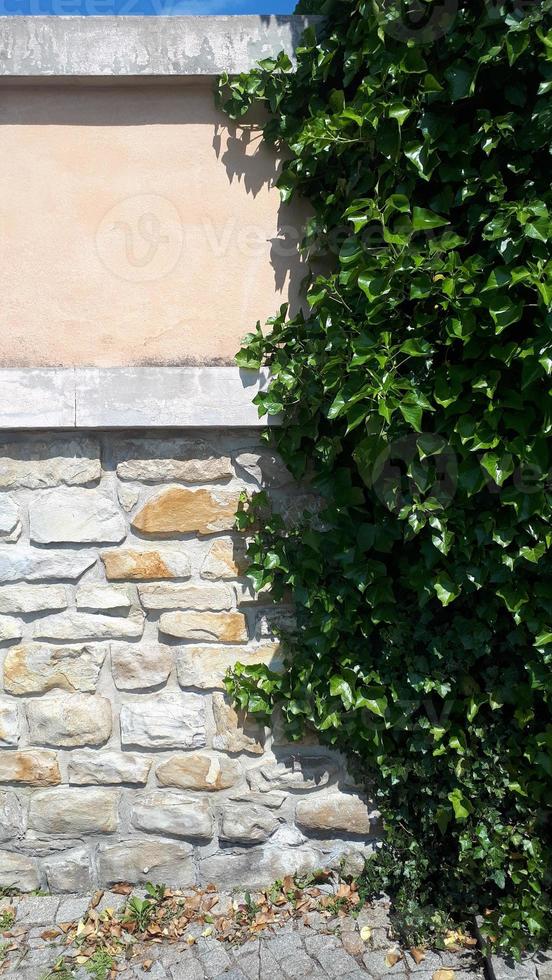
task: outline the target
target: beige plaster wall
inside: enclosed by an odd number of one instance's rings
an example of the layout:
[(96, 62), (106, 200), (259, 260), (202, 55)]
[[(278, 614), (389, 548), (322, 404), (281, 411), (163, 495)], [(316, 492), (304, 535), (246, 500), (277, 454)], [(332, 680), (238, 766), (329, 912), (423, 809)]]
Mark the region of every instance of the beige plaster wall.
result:
[(208, 363), (231, 363), (242, 336), (288, 298), (295, 304), (303, 272), (295, 250), (304, 213), (282, 206), (274, 183), (279, 161), (260, 141), (258, 130), (228, 128), (225, 117), (214, 108), (211, 84), (134, 87), (25, 86), (3, 88), (0, 104), (0, 291), (1, 297), (0, 364), (4, 366), (51, 366)]

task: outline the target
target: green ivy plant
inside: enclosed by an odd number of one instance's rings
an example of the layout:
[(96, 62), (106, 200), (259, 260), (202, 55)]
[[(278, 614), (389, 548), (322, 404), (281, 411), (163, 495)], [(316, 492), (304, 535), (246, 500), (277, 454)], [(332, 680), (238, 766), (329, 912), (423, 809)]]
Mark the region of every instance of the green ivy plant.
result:
[(283, 199), (306, 198), (312, 207), (302, 245), (311, 267), (306, 310), (290, 319), (284, 306), (265, 331), (258, 325), (237, 357), (243, 368), (269, 364), (273, 381), (256, 399), (260, 412), (283, 415), (272, 437), (289, 469), (324, 498), (323, 512), (290, 528), (276, 517), (263, 519), (262, 531), (254, 531), (254, 512), (240, 515), (241, 526), (251, 526), (251, 576), (258, 589), (269, 585), (276, 600), (291, 589), (297, 608), (298, 632), (283, 639), (288, 667), (280, 677), (264, 666), (238, 667), (227, 685), (243, 709), (268, 713), (280, 706), (292, 738), (309, 728), (350, 756), (385, 818), (386, 844), (365, 873), (365, 888), (392, 887), (397, 906), (414, 934), (445, 918), (481, 915), (488, 940), (515, 953), (550, 942), (552, 863), (552, 682), (552, 457), (550, 436), (552, 415), (552, 158), (552, 5), (550, 0), (489, 0), (411, 1), (328, 0), (325, 27), (307, 30), (294, 69), (285, 55), (263, 61), (250, 74), (220, 80), (220, 100), (231, 119), (240, 120), (257, 103), (270, 110), (263, 136), (288, 150), (279, 183)]

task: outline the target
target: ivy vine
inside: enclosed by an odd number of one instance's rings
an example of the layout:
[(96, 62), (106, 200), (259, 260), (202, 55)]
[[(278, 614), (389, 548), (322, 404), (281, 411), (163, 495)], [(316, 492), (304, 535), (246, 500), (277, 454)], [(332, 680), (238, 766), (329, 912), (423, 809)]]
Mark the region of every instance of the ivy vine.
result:
[(227, 686), (244, 709), (267, 714), (280, 706), (293, 738), (314, 727), (322, 739), (347, 752), (385, 816), (386, 842), (365, 873), (365, 888), (390, 887), (409, 937), (426, 935), (445, 921), (481, 914), (489, 941), (516, 952), (551, 942), (552, 866), (552, 559), (552, 448), (552, 188), (552, 0), (410, 0), (328, 0), (324, 28), (306, 31), (294, 69), (285, 55), (263, 61), (250, 74), (220, 81), (220, 99), (230, 117), (241, 120), (256, 102), (270, 110), (263, 136), (289, 151), (278, 183), (284, 200), (303, 196), (312, 207), (302, 245), (311, 267), (307, 310), (289, 319), (285, 307), (269, 324), (248, 335), (237, 362), (247, 368), (269, 363), (273, 381), (256, 399), (260, 413), (282, 413), (283, 423), (270, 436), (295, 477), (308, 480), (325, 501), (322, 513), (288, 528), (274, 515), (254, 531), (255, 510), (239, 516), (252, 533), (250, 573), (258, 589), (269, 585), (276, 600), (291, 589), (299, 616), (297, 634), (283, 638), (287, 669), (280, 677), (264, 666), (238, 667)]

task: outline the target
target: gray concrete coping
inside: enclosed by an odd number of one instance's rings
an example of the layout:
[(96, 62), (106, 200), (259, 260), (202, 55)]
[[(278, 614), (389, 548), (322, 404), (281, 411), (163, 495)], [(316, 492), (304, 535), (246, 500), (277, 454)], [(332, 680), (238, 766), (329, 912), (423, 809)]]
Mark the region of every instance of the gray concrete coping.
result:
[(146, 428), (261, 427), (267, 424), (278, 424), (278, 418), (259, 418), (257, 406), (253, 404), (254, 395), (267, 384), (268, 370), (247, 371), (231, 366), (207, 366), (203, 367), (146, 367), (43, 369), (0, 369), (0, 429), (83, 429)]
[(40, 79), (79, 80), (153, 80), (213, 77), (225, 71), (233, 75), (250, 70), (259, 60), (285, 51), (292, 60), (306, 25), (320, 25), (321, 17), (258, 15), (245, 16), (0, 16), (0, 79), (5, 82)]

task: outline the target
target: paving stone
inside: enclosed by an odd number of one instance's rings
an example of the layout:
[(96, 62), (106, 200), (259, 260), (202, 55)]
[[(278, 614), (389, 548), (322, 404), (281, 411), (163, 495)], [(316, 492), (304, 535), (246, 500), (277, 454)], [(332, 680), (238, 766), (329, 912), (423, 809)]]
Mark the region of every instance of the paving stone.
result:
[(197, 953), (203, 967), (205, 976), (212, 979), (221, 973), (231, 965), (231, 960), (223, 946), (215, 941), (213, 941), (208, 948), (197, 947)]
[(204, 973), (202, 965), (196, 960), (191, 957), (189, 958), (183, 956), (182, 962), (178, 964), (174, 964), (170, 969), (170, 977), (174, 980), (204, 980)]
[(318, 955), (318, 953), (333, 949), (339, 948), (340, 944), (338, 937), (334, 935), (324, 934), (316, 934), (312, 935), (304, 935), (304, 946), (310, 954)]
[(513, 959), (494, 955), (489, 958), (490, 973), (494, 980), (534, 980), (537, 976), (537, 968), (534, 960), (527, 959), (517, 963)]
[(303, 948), (301, 938), (298, 933), (285, 928), (281, 930), (277, 937), (270, 940), (266, 943), (266, 947), (275, 959), (279, 961), (288, 956), (291, 951)]
[(18, 925), (26, 924), (31, 925), (52, 925), (55, 921), (57, 912), (60, 902), (60, 898), (47, 896), (49, 897), (36, 897), (22, 898), (18, 904), (17, 910), (16, 921)]
[(56, 918), (56, 922), (69, 922), (76, 921), (83, 917), (89, 906), (90, 900), (89, 895), (83, 897), (77, 896), (69, 896), (62, 900), (57, 911)]
[(353, 957), (348, 954), (343, 948), (338, 947), (333, 949), (321, 950), (315, 954), (318, 961), (322, 967), (330, 977), (340, 977), (344, 974), (357, 970), (357, 964)]
[(296, 949), (293, 954), (282, 959), (279, 964), (281, 968), (289, 978), (299, 978), (302, 976), (308, 976), (313, 974), (317, 968), (317, 965), (309, 955), (302, 950)]
[(381, 951), (369, 950), (363, 957), (363, 963), (370, 974), (374, 977), (387, 977), (402, 975), (406, 973), (406, 965), (404, 959), (399, 960), (394, 966), (390, 967), (386, 959), (387, 950)]

